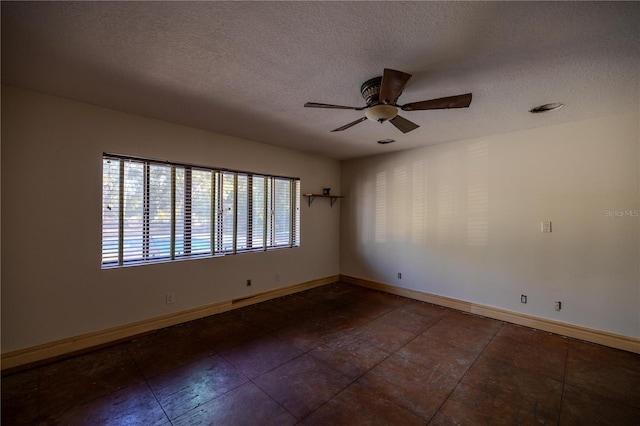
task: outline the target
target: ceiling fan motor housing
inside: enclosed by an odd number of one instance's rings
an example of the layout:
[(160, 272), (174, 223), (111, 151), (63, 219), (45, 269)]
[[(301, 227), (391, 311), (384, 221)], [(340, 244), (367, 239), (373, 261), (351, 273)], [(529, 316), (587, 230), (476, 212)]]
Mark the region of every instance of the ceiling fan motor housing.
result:
[(366, 102), (368, 107), (365, 111), (366, 117), (370, 120), (382, 123), (385, 121), (392, 119), (397, 115), (397, 108), (394, 106), (380, 103), (379, 96), (381, 87), (382, 77), (375, 77), (363, 83), (360, 90), (362, 95)]
[(364, 98), (368, 106), (372, 106), (379, 103), (379, 96), (381, 85), (382, 77), (377, 77), (370, 79), (363, 83), (360, 90), (363, 98)]

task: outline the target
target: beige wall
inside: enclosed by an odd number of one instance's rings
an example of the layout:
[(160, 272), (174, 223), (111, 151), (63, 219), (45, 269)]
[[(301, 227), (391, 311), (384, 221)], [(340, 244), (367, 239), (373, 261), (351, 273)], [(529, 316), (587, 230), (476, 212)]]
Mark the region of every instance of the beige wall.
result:
[[(629, 216), (606, 216), (606, 212), (640, 210), (640, 150), (639, 113), (609, 117), (378, 156), (339, 163), (332, 160), (13, 88), (2, 86), (2, 212), (2, 353), (341, 273), (357, 277), (640, 338), (640, 218)], [(302, 198), (302, 248), (108, 270), (100, 270), (101, 153), (110, 152), (274, 174), (302, 177), (302, 193), (318, 191), (326, 185), (347, 197), (332, 207), (318, 199), (310, 209)], [(539, 233), (542, 219), (554, 222), (552, 234)], [(176, 304), (165, 305), (165, 292), (175, 291)], [(553, 311), (553, 300), (563, 300), (563, 311)], [(529, 303), (520, 305), (520, 294), (528, 294)], [(243, 285), (251, 277), (253, 287)]]
[[(346, 195), (341, 213), (341, 273), (351, 276), (633, 337), (640, 337), (640, 239), (638, 210), (640, 197), (638, 112), (627, 115), (603, 118), (411, 150), (393, 154), (347, 161), (342, 164), (342, 193)], [(552, 221), (552, 233), (540, 233), (542, 220)], [(554, 300), (562, 301), (562, 311), (554, 311)], [(520, 304), (520, 294), (528, 295), (528, 304)]]
[[(303, 196), (302, 212), (301, 248), (107, 270), (100, 269), (101, 219), (101, 158), (103, 151), (301, 178), (302, 193), (320, 191), (325, 185), (340, 193), (340, 165), (337, 161), (216, 134), (10, 87), (2, 86), (2, 353), (108, 328), (152, 318), (209, 304), (339, 274), (339, 203), (330, 209), (329, 203), (316, 202), (309, 209)], [(165, 305), (165, 293), (175, 291), (176, 303)], [(252, 279), (252, 287), (245, 287), (246, 279)]]

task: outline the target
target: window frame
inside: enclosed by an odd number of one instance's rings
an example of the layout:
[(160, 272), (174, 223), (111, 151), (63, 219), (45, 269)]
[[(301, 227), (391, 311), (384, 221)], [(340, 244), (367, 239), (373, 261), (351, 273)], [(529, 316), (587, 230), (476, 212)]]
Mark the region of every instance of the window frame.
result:
[[(300, 247), (300, 178), (274, 175), (145, 158), (104, 152), (102, 156), (102, 174), (101, 269), (223, 256), (228, 255)], [(156, 255), (152, 249), (152, 222), (159, 219), (151, 216), (150, 201), (164, 195), (153, 193), (152, 186), (154, 182), (153, 169), (163, 169), (155, 166), (169, 167), (170, 181), (170, 196), (165, 195), (158, 203), (163, 202), (164, 221), (170, 220), (170, 244), (166, 244), (167, 235), (162, 235), (164, 243), (156, 251), (163, 252), (169, 251), (168, 255)], [(126, 211), (135, 203), (143, 205), (136, 225), (142, 229), (133, 228), (134, 237), (125, 238), (131, 227), (127, 223)], [(128, 188), (137, 183), (127, 179), (126, 164), (142, 165), (142, 180), (135, 189)], [(203, 172), (211, 174), (207, 189), (205, 180), (194, 182), (194, 171), (197, 176)], [(288, 220), (288, 230), (277, 229), (281, 233), (276, 236), (276, 224)], [(283, 182), (288, 185), (289, 194), (276, 193), (276, 186), (282, 186)], [(202, 250), (202, 244), (194, 243), (194, 237), (197, 233), (208, 246), (208, 250)], [(117, 161), (117, 177), (112, 165), (107, 172), (107, 165)], [(194, 229), (196, 223), (204, 224), (200, 232)], [(282, 232), (289, 238), (283, 243)], [(261, 217), (261, 222), (256, 220), (256, 211)], [(139, 256), (135, 248), (139, 242), (140, 246)], [(197, 184), (200, 188), (200, 194), (194, 191)], [(286, 206), (279, 199), (288, 200)], [(239, 199), (243, 211), (239, 212)], [(134, 250), (126, 245), (134, 244)], [(139, 233), (141, 241), (136, 241)]]

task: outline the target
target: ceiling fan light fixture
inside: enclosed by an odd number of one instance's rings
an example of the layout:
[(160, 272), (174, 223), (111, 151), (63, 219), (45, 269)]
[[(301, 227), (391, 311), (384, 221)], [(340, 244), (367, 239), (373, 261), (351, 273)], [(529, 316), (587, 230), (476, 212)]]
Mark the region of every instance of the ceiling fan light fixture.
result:
[(395, 106), (383, 104), (379, 104), (371, 107), (365, 110), (365, 114), (368, 119), (373, 121), (377, 121), (381, 123), (392, 119), (397, 116), (398, 110)]

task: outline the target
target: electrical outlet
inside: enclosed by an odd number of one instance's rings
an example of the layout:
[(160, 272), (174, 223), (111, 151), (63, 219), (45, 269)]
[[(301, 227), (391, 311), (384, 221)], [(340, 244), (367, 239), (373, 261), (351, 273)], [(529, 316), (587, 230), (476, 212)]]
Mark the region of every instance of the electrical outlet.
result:
[(175, 301), (175, 293), (173, 292), (167, 292), (166, 295), (166, 304), (173, 304)]
[(252, 284), (252, 283), (251, 279), (247, 279), (246, 282), (246, 286), (251, 286)]
[(561, 301), (555, 301), (554, 305), (554, 309), (557, 311), (560, 311), (561, 309)]
[(521, 303), (526, 304), (527, 302), (527, 296), (525, 295), (521, 295)]
[(399, 271), (397, 274), (397, 278), (400, 279), (402, 278), (402, 275)]

